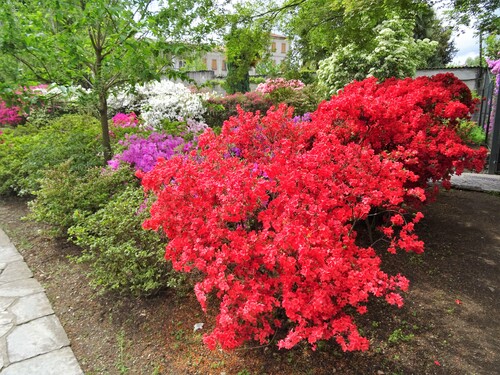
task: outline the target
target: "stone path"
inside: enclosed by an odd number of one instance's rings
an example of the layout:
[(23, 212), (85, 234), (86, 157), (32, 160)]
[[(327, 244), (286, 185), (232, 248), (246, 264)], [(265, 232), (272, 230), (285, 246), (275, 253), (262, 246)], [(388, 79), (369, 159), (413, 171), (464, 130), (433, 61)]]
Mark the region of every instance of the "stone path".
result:
[(55, 315), (42, 286), (33, 277), (32, 273), (15, 247), (0, 228), (0, 375), (75, 375), (83, 373), (75, 357), (66, 334), (58, 319)]
[(452, 186), (459, 189), (479, 191), (496, 192), (500, 192), (500, 175), (481, 174), (475, 173), (464, 173), (459, 176), (452, 176), (451, 181)]

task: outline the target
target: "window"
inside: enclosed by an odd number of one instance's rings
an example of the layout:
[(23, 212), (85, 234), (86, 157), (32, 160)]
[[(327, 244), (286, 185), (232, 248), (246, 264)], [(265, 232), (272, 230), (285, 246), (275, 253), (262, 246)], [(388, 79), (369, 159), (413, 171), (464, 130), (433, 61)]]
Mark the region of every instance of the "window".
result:
[(272, 52), (276, 52), (277, 48), (276, 47), (276, 42), (272, 42), (272, 49), (271, 47)]
[(179, 64), (177, 65), (179, 65), (179, 69), (183, 68), (185, 65), (185, 61), (181, 60), (179, 60)]
[(224, 60), (222, 60), (222, 71), (226, 71), (227, 70), (226, 61)]
[(212, 59), (212, 66), (211, 64), (212, 70), (216, 71), (217, 69), (217, 65), (218, 67), (217, 61), (216, 59)]
[(281, 53), (285, 53), (287, 52), (286, 49), (286, 43), (282, 43), (281, 46)]

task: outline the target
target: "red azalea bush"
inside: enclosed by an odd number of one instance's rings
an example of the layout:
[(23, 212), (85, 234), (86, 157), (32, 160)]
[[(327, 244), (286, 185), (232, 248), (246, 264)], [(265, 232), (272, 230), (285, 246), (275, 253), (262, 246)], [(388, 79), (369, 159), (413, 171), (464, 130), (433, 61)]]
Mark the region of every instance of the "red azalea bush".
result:
[(349, 84), (338, 96), (333, 96), (330, 101), (322, 103), (312, 116), (313, 120), (337, 124), (335, 131), (343, 143), (354, 142), (371, 148), (377, 153), (388, 153), (390, 158), (402, 162), (405, 167), (417, 175), (419, 179), (407, 186), (427, 188), (429, 181), (442, 181), (444, 187), (449, 187), (449, 180), (452, 174), (461, 174), (465, 168), (478, 171), (483, 169), (486, 149), (473, 150), (463, 143), (456, 131), (460, 119), (469, 119), (478, 102), (473, 99), (467, 86), (452, 74), (448, 73), (430, 77), (409, 78), (404, 80), (390, 79), (378, 84), (375, 78)]
[[(204, 277), (195, 287), (196, 295), (204, 310), (211, 295), (220, 301), (215, 329), (203, 339), (211, 349), (219, 344), (225, 349), (235, 348), (250, 340), (266, 343), (279, 330), (286, 335), (277, 343), (280, 348), (291, 348), (303, 340), (315, 347), (318, 340), (335, 339), (344, 350), (367, 350), (370, 341), (360, 335), (355, 322), (355, 315), (366, 313), (369, 296), (382, 297), (390, 304), (402, 306), (403, 302), (400, 292), (408, 289), (408, 280), (400, 275), (389, 275), (380, 269), (381, 260), (371, 246), (362, 246), (357, 236), (357, 223), (376, 211), (384, 214), (385, 220), (379, 229), (386, 238), (389, 252), (395, 253), (397, 249), (421, 253), (424, 245), (413, 232), (414, 226), (423, 216), (418, 213), (409, 221), (404, 202), (425, 201), (423, 177), (417, 173), (426, 173), (437, 179), (440, 170), (444, 179), (452, 168), (474, 162), (480, 154), (469, 154), (453, 134), (454, 115), (464, 113), (458, 103), (438, 109), (445, 95), (439, 83), (427, 83), (431, 97), (415, 93), (406, 87), (422, 80), (394, 81), (378, 85), (373, 79), (347, 86), (342, 94), (321, 105), (309, 123), (292, 120), (292, 109), (283, 105), (264, 116), (242, 111), (225, 123), (219, 137), (209, 130), (199, 137), (199, 149), (189, 155), (160, 161), (152, 171), (140, 175), (144, 188), (157, 196), (145, 228), (164, 231), (170, 241), (166, 249), (166, 259), (171, 260), (175, 269), (187, 272), (197, 269)], [(449, 135), (451, 139), (441, 137), (441, 131)], [(447, 125), (444, 116), (451, 115)], [(430, 166), (424, 163), (446, 163)]]

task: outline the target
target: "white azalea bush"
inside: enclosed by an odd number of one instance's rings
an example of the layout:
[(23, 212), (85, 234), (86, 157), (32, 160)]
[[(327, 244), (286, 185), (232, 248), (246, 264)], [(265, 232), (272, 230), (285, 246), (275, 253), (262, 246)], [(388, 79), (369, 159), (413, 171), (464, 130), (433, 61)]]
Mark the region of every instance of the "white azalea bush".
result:
[(417, 68), (425, 62), (436, 50), (438, 43), (429, 39), (417, 40), (413, 38), (414, 23), (396, 17), (381, 23), (376, 29), (377, 35), (371, 48), (367, 50), (362, 50), (353, 43), (339, 49), (328, 58), (319, 62), (318, 81), (325, 87), (329, 94), (334, 94), (353, 80), (360, 80), (372, 76), (382, 80), (392, 77), (399, 78), (414, 77)]
[(193, 93), (181, 83), (177, 83), (167, 80), (163, 80), (158, 82), (151, 82), (131, 88), (124, 89), (111, 95), (108, 101), (109, 106), (114, 112), (123, 111), (135, 111), (140, 113), (145, 125), (156, 129), (160, 129), (163, 121), (181, 121), (189, 119), (200, 121), (205, 110), (202, 103), (202, 94)]

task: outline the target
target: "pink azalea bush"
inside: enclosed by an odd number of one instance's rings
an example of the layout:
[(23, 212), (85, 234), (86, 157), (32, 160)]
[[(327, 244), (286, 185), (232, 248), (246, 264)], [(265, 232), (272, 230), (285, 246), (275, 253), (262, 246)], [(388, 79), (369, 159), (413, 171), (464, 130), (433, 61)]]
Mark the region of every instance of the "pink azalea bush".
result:
[(118, 113), (112, 118), (112, 122), (115, 127), (127, 128), (130, 127), (137, 127), (138, 123), (137, 115), (133, 112), (131, 112), (127, 114), (123, 113)]
[(16, 106), (8, 107), (4, 101), (0, 101), (0, 125), (7, 125), (14, 126), (20, 124), (24, 119), (21, 113), (21, 109)]
[(285, 88), (289, 88), (293, 90), (297, 90), (298, 91), (303, 89), (305, 85), (299, 80), (287, 80), (283, 78), (267, 79), (265, 83), (262, 83), (258, 85), (255, 91), (265, 94), (269, 94), (278, 89)]

